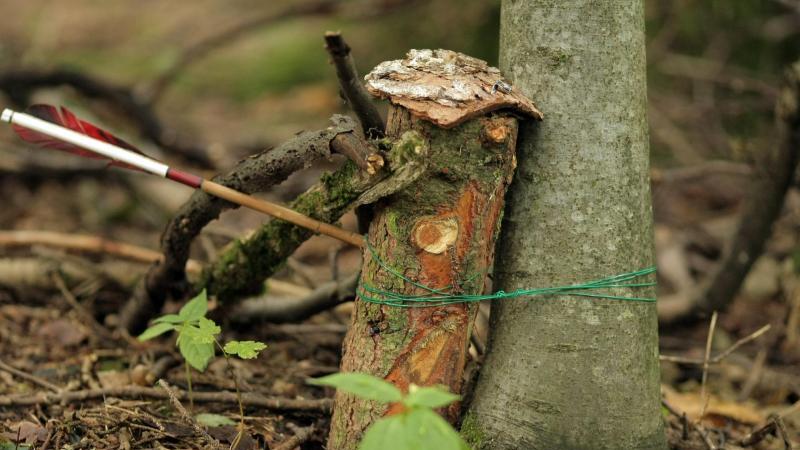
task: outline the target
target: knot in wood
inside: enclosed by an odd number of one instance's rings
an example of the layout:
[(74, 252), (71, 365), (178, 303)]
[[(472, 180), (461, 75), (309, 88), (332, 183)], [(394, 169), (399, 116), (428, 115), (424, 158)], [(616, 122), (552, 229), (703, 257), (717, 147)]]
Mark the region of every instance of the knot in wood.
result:
[[(452, 51), (451, 50), (410, 50), (405, 59), (382, 62), (365, 77), (367, 89), (374, 96), (389, 99), (392, 103), (406, 108), (414, 115), (445, 128), (450, 128), (472, 118), (500, 109), (511, 109), (535, 119), (542, 119), (542, 114), (531, 101), (510, 86), (502, 77), (499, 69), (488, 65), (485, 61)], [(498, 85), (508, 88), (498, 89)]]
[(512, 130), (502, 121), (487, 121), (483, 129), (483, 133), (487, 140), (495, 144), (501, 144), (505, 142)]
[(385, 161), (383, 157), (378, 153), (373, 153), (368, 155), (366, 159), (367, 167), (367, 171), (369, 175), (374, 175), (384, 167)]
[(437, 218), (423, 218), (418, 220), (413, 229), (412, 235), (412, 239), (415, 246), (430, 253), (437, 254), (443, 253), (447, 248), (455, 243), (458, 235), (458, 221), (454, 218), (439, 219)]

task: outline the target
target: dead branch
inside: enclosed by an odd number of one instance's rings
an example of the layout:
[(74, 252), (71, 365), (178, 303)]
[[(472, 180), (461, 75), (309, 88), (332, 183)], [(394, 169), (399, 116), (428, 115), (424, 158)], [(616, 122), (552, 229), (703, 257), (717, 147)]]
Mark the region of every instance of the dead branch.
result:
[(723, 310), (737, 293), (742, 282), (762, 250), (766, 241), (770, 237), (772, 225), (781, 211), (786, 195), (798, 166), (800, 150), (800, 61), (787, 70), (784, 84), (778, 96), (776, 108), (776, 128), (777, 142), (773, 149), (757, 154), (752, 185), (749, 190), (750, 196), (746, 199), (741, 222), (733, 241), (725, 253), (721, 263), (708, 282), (698, 287), (694, 292), (688, 293), (687, 307), (677, 311), (663, 319), (675, 321), (689, 318), (715, 310)]
[[(134, 333), (140, 331), (151, 316), (157, 314), (167, 297), (183, 298), (191, 289), (186, 280), (184, 269), (193, 240), (207, 224), (217, 218), (224, 211), (235, 207), (236, 205), (197, 190), (180, 209), (169, 223), (162, 236), (161, 247), (164, 259), (150, 268), (143, 283), (139, 283), (133, 295), (120, 314), (120, 326)], [(215, 177), (214, 181), (247, 194), (262, 192), (286, 179), (290, 174), (309, 165), (316, 159), (329, 156), (335, 145), (338, 136), (352, 133), (356, 126), (354, 120), (341, 116), (333, 116), (334, 125), (327, 129), (315, 132), (304, 132), (276, 148), (250, 157), (242, 161), (233, 169), (224, 175)]]
[[(413, 149), (427, 145), (422, 136), (414, 132), (409, 132), (397, 139), (386, 154), (389, 170), (370, 175), (361, 172), (351, 160), (336, 172), (322, 177), (321, 181), (291, 202), (291, 209), (320, 221), (331, 223), (336, 221), (347, 211), (356, 206), (371, 203), (392, 194), (414, 182), (425, 173), (426, 160)], [(241, 298), (258, 294), (262, 289), (264, 279), (272, 275), (301, 243), (311, 237), (311, 232), (282, 221), (273, 220), (264, 225), (246, 239), (234, 242), (204, 273), (201, 285), (231, 306), (233, 302)]]
[(22, 108), (27, 106), (31, 93), (38, 89), (61, 86), (68, 86), (87, 98), (103, 100), (133, 122), (143, 137), (165, 150), (183, 157), (187, 162), (200, 167), (209, 168), (215, 166), (205, 150), (177, 142), (166, 132), (150, 103), (143, 101), (131, 89), (106, 82), (87, 74), (66, 69), (56, 69), (48, 71), (27, 70), (3, 72), (0, 76), (0, 89), (18, 106)]
[[(424, 172), (427, 161), (413, 150), (425, 145), (424, 138), (417, 133), (409, 132), (397, 139), (387, 154), (389, 171), (384, 170), (372, 175), (361, 172), (351, 160), (336, 172), (322, 177), (321, 181), (297, 198), (289, 205), (292, 210), (322, 222), (333, 223), (354, 206), (373, 202), (393, 193), (418, 179)], [(264, 280), (274, 273), (300, 244), (312, 236), (312, 232), (280, 220), (274, 220), (267, 223), (247, 238), (233, 242), (204, 272), (197, 289), (205, 288), (232, 307), (235, 300), (257, 294), (263, 289)], [(121, 313), (122, 326), (134, 333), (141, 330), (149, 318), (158, 313), (168, 294), (178, 297), (189, 291), (182, 269), (192, 239), (206, 223), (216, 217), (226, 204), (216, 205), (197, 193), (173, 220), (163, 238), (162, 247), (165, 251), (165, 264), (153, 268)], [(355, 124), (351, 119), (347, 129), (341, 124), (319, 133), (304, 133), (283, 147), (292, 159), (304, 148), (337, 150), (343, 139), (350, 139), (357, 134), (351, 132)], [(228, 181), (242, 184), (235, 186), (246, 192), (254, 187), (253, 178), (267, 184), (271, 178), (264, 177), (264, 168), (251, 173), (252, 167), (247, 171), (240, 167), (227, 175)], [(297, 146), (296, 139), (309, 140), (306, 146)], [(368, 142), (362, 141), (362, 146), (371, 147)], [(286, 158), (280, 158), (281, 163), (286, 165)]]
[[(755, 446), (770, 435), (776, 435), (782, 439), (785, 450), (792, 450), (793, 446), (784, 424), (783, 419), (787, 414), (774, 414), (770, 416), (767, 423), (753, 431), (740, 441), (741, 446)], [(795, 404), (795, 408), (800, 403), (799, 402)]]
[(249, 299), (242, 302), (229, 313), (229, 318), (235, 322), (243, 323), (264, 322), (276, 323), (299, 322), (313, 315), (331, 308), (354, 298), (356, 286), (359, 278), (359, 273), (357, 272), (341, 280), (336, 280), (325, 283), (318, 287), (308, 295), (302, 298), (281, 298), (268, 295), (262, 298)]
[(384, 137), (385, 124), (372, 100), (372, 98), (363, 85), (351, 54), (351, 49), (339, 32), (325, 32), (326, 48), (336, 68), (337, 77), (343, 94), (349, 105), (359, 120), (366, 136), (373, 139)]
[[(146, 398), (169, 400), (169, 395), (163, 389), (137, 386), (120, 387), (93, 389), (55, 393), (39, 393), (32, 395), (16, 395), (0, 396), (0, 406), (6, 406), (10, 407), (75, 403), (95, 399), (103, 399), (107, 397), (113, 397), (133, 399)], [(329, 413), (332, 405), (332, 399), (294, 399), (264, 396), (256, 393), (242, 393), (242, 403), (247, 406), (264, 408), (275, 411), (322, 413)], [(193, 397), (195, 402), (209, 403), (214, 402), (236, 404), (238, 399), (234, 392), (194, 392)], [(176, 398), (185, 401), (189, 399), (188, 391), (173, 389)]]
[(41, 378), (18, 369), (0, 360), (0, 369), (9, 373), (21, 379), (28, 381), (45, 388), (53, 391), (54, 392), (60, 392), (63, 390), (61, 388)]
[[(0, 247), (26, 247), (36, 245), (41, 245), (96, 254), (107, 254), (139, 262), (150, 263), (158, 262), (163, 259), (163, 255), (157, 251), (142, 247), (112, 240), (97, 236), (89, 235), (72, 234), (38, 230), (0, 230)], [(197, 260), (186, 260), (186, 271), (195, 273), (199, 273), (202, 266)]]
[(136, 274), (131, 271), (129, 266), (119, 271), (107, 265), (101, 268), (94, 264), (74, 258), (68, 258), (58, 259), (54, 257), (21, 257), (17, 258), (0, 258), (0, 285), (16, 290), (34, 289), (49, 290), (58, 290), (53, 278), (53, 274), (57, 273), (61, 274), (69, 286), (75, 286), (87, 283), (99, 283), (117, 291), (125, 290), (121, 287), (131, 284)]

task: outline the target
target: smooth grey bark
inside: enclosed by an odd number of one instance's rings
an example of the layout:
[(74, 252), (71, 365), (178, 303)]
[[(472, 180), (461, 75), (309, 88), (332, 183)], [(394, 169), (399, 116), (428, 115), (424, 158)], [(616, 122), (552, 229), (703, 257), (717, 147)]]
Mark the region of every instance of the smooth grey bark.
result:
[[(611, 1), (581, 0), (503, 0), (501, 18), (501, 69), (514, 85), (540, 106), (545, 115), (543, 123), (523, 125), (517, 149), (519, 165), (507, 202), (495, 268), (495, 290), (566, 285), (653, 266), (652, 215), (649, 182), (643, 2), (639, 0)], [(569, 297), (509, 300), (493, 303), (490, 346), (462, 432), (476, 449), (666, 449), (660, 409), (656, 304)], [(654, 296), (653, 289), (616, 289), (615, 295)]]

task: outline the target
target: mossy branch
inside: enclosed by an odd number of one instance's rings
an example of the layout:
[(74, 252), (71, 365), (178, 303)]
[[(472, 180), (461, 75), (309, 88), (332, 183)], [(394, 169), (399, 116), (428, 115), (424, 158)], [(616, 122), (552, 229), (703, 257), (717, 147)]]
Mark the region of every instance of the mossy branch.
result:
[[(241, 239), (234, 242), (221, 254), (219, 258), (204, 271), (198, 288), (205, 287), (209, 293), (225, 301), (259, 293), (262, 289), (264, 280), (278, 269), (300, 244), (312, 236), (313, 232), (281, 220), (271, 220), (246, 239)], [(359, 176), (359, 171), (353, 162), (349, 161), (337, 171), (323, 177), (317, 184), (294, 200), (289, 206), (293, 210), (317, 220), (333, 224), (350, 208), (351, 204), (363, 190), (366, 180)]]
[[(422, 148), (423, 137), (415, 133), (408, 133), (392, 144), (387, 156), (389, 163), (388, 168), (372, 176), (360, 170), (354, 161), (349, 161), (341, 168), (333, 173), (324, 175), (319, 182), (289, 204), (291, 209), (323, 222), (332, 223), (353, 207), (366, 201), (372, 202), (395, 192), (413, 182), (424, 171), (423, 154), (408, 151), (409, 148)], [(197, 288), (204, 288), (224, 302), (233, 302), (245, 296), (257, 294), (263, 289), (264, 280), (274, 273), (299, 246), (312, 235), (311, 231), (280, 220), (271, 220), (246, 239), (237, 240), (206, 269)]]
[[(179, 210), (167, 226), (161, 240), (161, 249), (165, 259), (150, 268), (143, 282), (138, 285), (133, 295), (120, 314), (119, 325), (133, 333), (141, 331), (151, 317), (157, 314), (167, 297), (179, 298), (185, 296), (192, 287), (187, 284), (184, 270), (191, 244), (204, 227), (226, 210), (237, 206), (224, 200), (213, 197), (202, 191), (197, 191)], [(216, 182), (248, 194), (264, 191), (287, 178), (290, 174), (308, 165), (316, 159), (329, 156), (336, 148), (338, 141), (358, 140), (364, 147), (369, 145), (354, 133), (357, 128), (355, 121), (345, 116), (334, 116), (330, 127), (323, 130), (302, 133), (274, 149), (263, 152), (245, 159), (229, 172), (214, 178)]]
[[(198, 191), (176, 214), (162, 237), (162, 250), (166, 256), (164, 262), (153, 266), (120, 314), (119, 326), (133, 333), (139, 332), (153, 315), (157, 314), (168, 296), (179, 298), (196, 289), (207, 288), (210, 293), (229, 303), (261, 291), (264, 280), (277, 270), (302, 242), (310, 238), (313, 232), (279, 220), (270, 221), (249, 237), (232, 243), (215, 262), (205, 269), (197, 286), (188, 286), (183, 270), (191, 243), (206, 224), (233, 205)], [(417, 178), (424, 170), (424, 158), (407, 149), (422, 148), (424, 140), (421, 135), (407, 134), (395, 142), (383, 140), (377, 144), (386, 151), (385, 158), (371, 144), (353, 132), (354, 122), (338, 117), (334, 126), (322, 131), (302, 134), (270, 152), (246, 160), (226, 175), (214, 180), (247, 193), (258, 192), (280, 181), (315, 157), (327, 155), (330, 150), (353, 157), (352, 149), (363, 147), (359, 153), (380, 156), (381, 164), (372, 166), (373, 170), (361, 170), (352, 159), (334, 173), (323, 176), (319, 182), (292, 202), (289, 207), (300, 213), (324, 222), (333, 223), (352, 207), (377, 200), (400, 189)]]

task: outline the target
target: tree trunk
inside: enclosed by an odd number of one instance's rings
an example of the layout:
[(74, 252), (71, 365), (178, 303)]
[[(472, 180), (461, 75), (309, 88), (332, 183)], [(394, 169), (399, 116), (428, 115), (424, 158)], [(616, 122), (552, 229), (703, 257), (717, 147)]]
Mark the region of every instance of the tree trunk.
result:
[[(427, 172), (418, 182), (375, 205), (368, 239), (379, 258), (409, 279), (433, 288), (470, 294), (483, 293), (486, 272), (492, 263), (495, 239), (503, 206), (504, 195), (515, 165), (516, 119), (506, 114), (477, 118), (451, 129), (443, 129), (429, 122), (412, 118), (404, 108), (396, 107), (391, 111), (387, 135), (397, 137), (412, 130), (419, 139), (409, 151), (426, 152)], [(463, 303), (437, 307), (403, 308), (364, 302), (364, 291), (360, 290), (355, 305), (352, 326), (345, 339), (342, 371), (369, 373), (386, 379), (406, 391), (410, 383), (423, 386), (441, 384), (456, 392), (460, 392), (476, 305)], [(328, 450), (355, 449), (365, 429), (387, 411), (385, 406), (337, 392)], [(362, 269), (362, 281), (383, 290), (406, 294), (422, 295), (430, 293), (390, 273), (381, 267), (368, 248)], [(459, 406), (455, 405), (444, 412), (447, 418), (455, 420)]]
[[(518, 173), (510, 189), (495, 269), (495, 289), (506, 290), (562, 285), (588, 281), (653, 265), (652, 218), (649, 190), (643, 1), (599, 1), (503, 0), (501, 18), (501, 70), (523, 94), (535, 99), (547, 116), (541, 124), (523, 126), (520, 132)], [(665, 449), (666, 445), (660, 410), (656, 304), (574, 297), (520, 299), (492, 304), (490, 346), (462, 432), (475, 449)], [(653, 296), (654, 292), (616, 288), (613, 294), (626, 296)]]

